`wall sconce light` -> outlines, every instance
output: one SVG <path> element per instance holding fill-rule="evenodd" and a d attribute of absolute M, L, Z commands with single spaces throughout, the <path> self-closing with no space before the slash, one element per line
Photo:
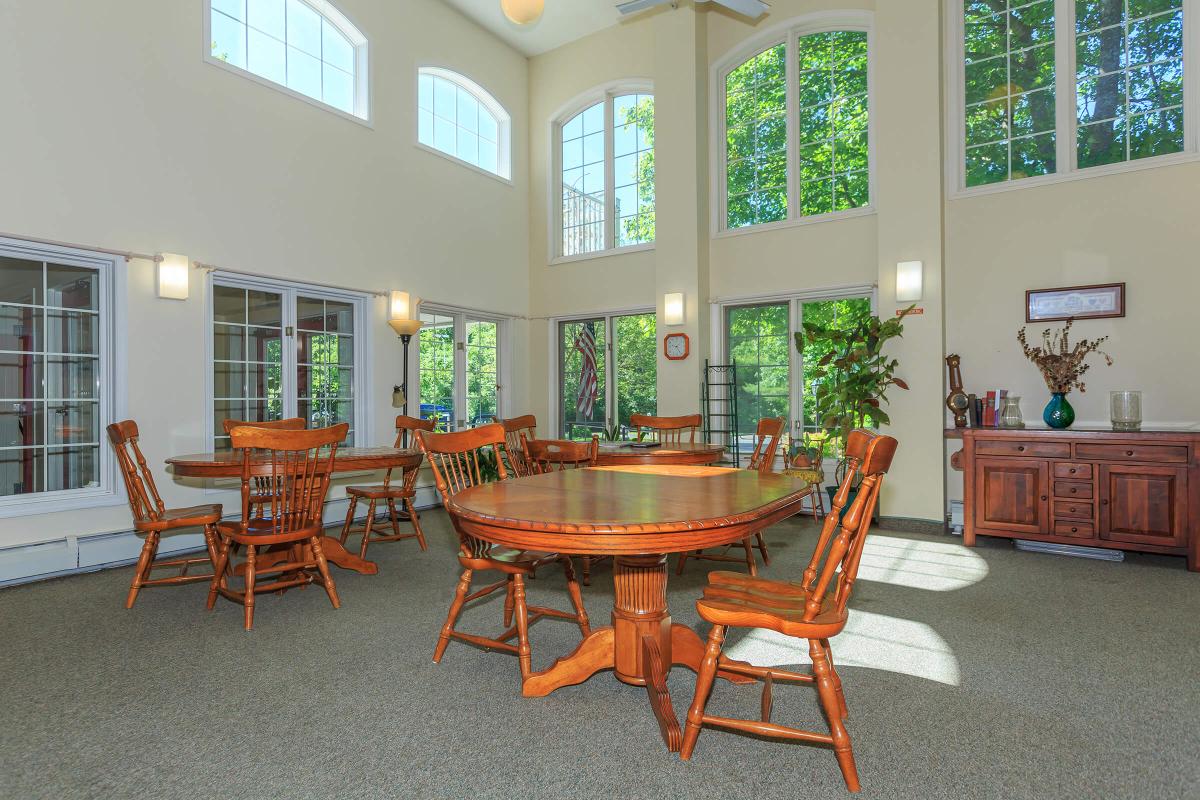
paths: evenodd
<path fill-rule="evenodd" d="M 402 413 L 407 414 L 408 396 L 409 353 L 411 338 L 418 332 L 422 325 L 419 315 L 420 298 L 410 296 L 406 291 L 391 291 L 389 301 L 389 325 L 400 338 L 404 348 L 403 369 L 403 383 L 394 387 L 392 400 L 393 407 L 402 408 Z"/>
<path fill-rule="evenodd" d="M 898 262 L 896 269 L 896 301 L 901 302 L 916 302 L 921 300 L 923 296 L 923 262 L 919 261 Z"/>
<path fill-rule="evenodd" d="M 664 295 L 664 325 L 673 326 L 683 325 L 685 321 L 685 305 L 683 293 L 668 293 Z"/>
<path fill-rule="evenodd" d="M 157 261 L 157 296 L 164 299 L 187 300 L 189 295 L 189 259 L 183 255 L 168 253 L 161 253 Z"/>

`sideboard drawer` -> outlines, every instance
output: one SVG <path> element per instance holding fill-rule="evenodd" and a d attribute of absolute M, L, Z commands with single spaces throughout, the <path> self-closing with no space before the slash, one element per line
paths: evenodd
<path fill-rule="evenodd" d="M 1094 508 L 1090 502 L 1078 502 L 1070 500 L 1055 500 L 1053 505 L 1054 515 L 1057 520 L 1071 519 L 1076 520 L 1090 520 L 1093 518 Z"/>
<path fill-rule="evenodd" d="M 976 453 L 983 455 L 991 455 L 1025 457 L 1070 458 L 1070 444 L 1066 442 L 1050 442 L 1010 440 L 980 440 L 976 446 Z"/>
<path fill-rule="evenodd" d="M 1081 442 L 1076 444 L 1076 456 L 1081 459 L 1108 461 L 1142 461 L 1162 463 L 1187 463 L 1189 447 L 1182 445 L 1155 445 L 1131 443 L 1127 444 L 1102 444 Z"/>
<path fill-rule="evenodd" d="M 1053 493 L 1056 498 L 1079 499 L 1091 499 L 1093 496 L 1093 484 L 1090 482 L 1055 480 L 1053 484 Z"/>
<path fill-rule="evenodd" d="M 1062 478 L 1074 480 L 1090 480 L 1093 476 L 1093 468 L 1091 464 L 1081 463 L 1055 463 L 1053 466 L 1053 476 L 1056 478 Z"/>
<path fill-rule="evenodd" d="M 1094 538 L 1095 534 L 1094 526 L 1090 522 L 1056 521 L 1054 528 L 1055 535 L 1061 536 L 1081 538 Z"/>

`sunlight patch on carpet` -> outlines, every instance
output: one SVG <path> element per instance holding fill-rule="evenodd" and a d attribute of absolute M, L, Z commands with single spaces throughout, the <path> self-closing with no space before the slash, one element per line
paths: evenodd
<path fill-rule="evenodd" d="M 926 624 L 885 615 L 852 610 L 845 629 L 832 642 L 834 664 L 838 667 L 861 667 L 908 675 L 952 686 L 959 686 L 961 677 L 958 660 L 945 640 Z M 758 666 L 811 665 L 807 640 L 789 637 L 767 629 L 751 629 L 748 634 L 724 650 L 730 658 L 749 662 Z"/>
<path fill-rule="evenodd" d="M 877 534 L 867 538 L 857 579 L 931 591 L 952 591 L 962 589 L 982 581 L 990 571 L 987 562 L 971 549 L 955 543 L 922 541 L 895 536 Z"/>

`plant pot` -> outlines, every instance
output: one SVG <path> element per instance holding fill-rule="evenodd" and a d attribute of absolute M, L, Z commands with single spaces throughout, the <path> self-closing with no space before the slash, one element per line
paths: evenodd
<path fill-rule="evenodd" d="M 1055 392 L 1052 396 L 1043 413 L 1043 420 L 1050 427 L 1056 429 L 1067 429 L 1075 420 L 1075 414 L 1074 410 L 1067 400 L 1065 392 Z"/>

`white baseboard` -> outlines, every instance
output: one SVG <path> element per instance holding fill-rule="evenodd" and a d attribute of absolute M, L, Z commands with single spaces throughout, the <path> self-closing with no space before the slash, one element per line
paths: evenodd
<path fill-rule="evenodd" d="M 140 553 L 144 539 L 131 531 L 73 537 L 0 549 L 0 588 L 134 564 Z M 205 547 L 201 532 L 165 535 L 159 545 L 159 557 L 200 551 Z M 348 498 L 340 498 L 326 503 L 323 516 L 327 526 L 344 522 Z M 418 488 L 416 502 L 418 509 L 426 509 L 441 505 L 433 486 Z M 360 503 L 356 519 L 365 519 L 366 505 Z M 226 519 L 234 519 L 237 515 L 227 515 Z"/>

